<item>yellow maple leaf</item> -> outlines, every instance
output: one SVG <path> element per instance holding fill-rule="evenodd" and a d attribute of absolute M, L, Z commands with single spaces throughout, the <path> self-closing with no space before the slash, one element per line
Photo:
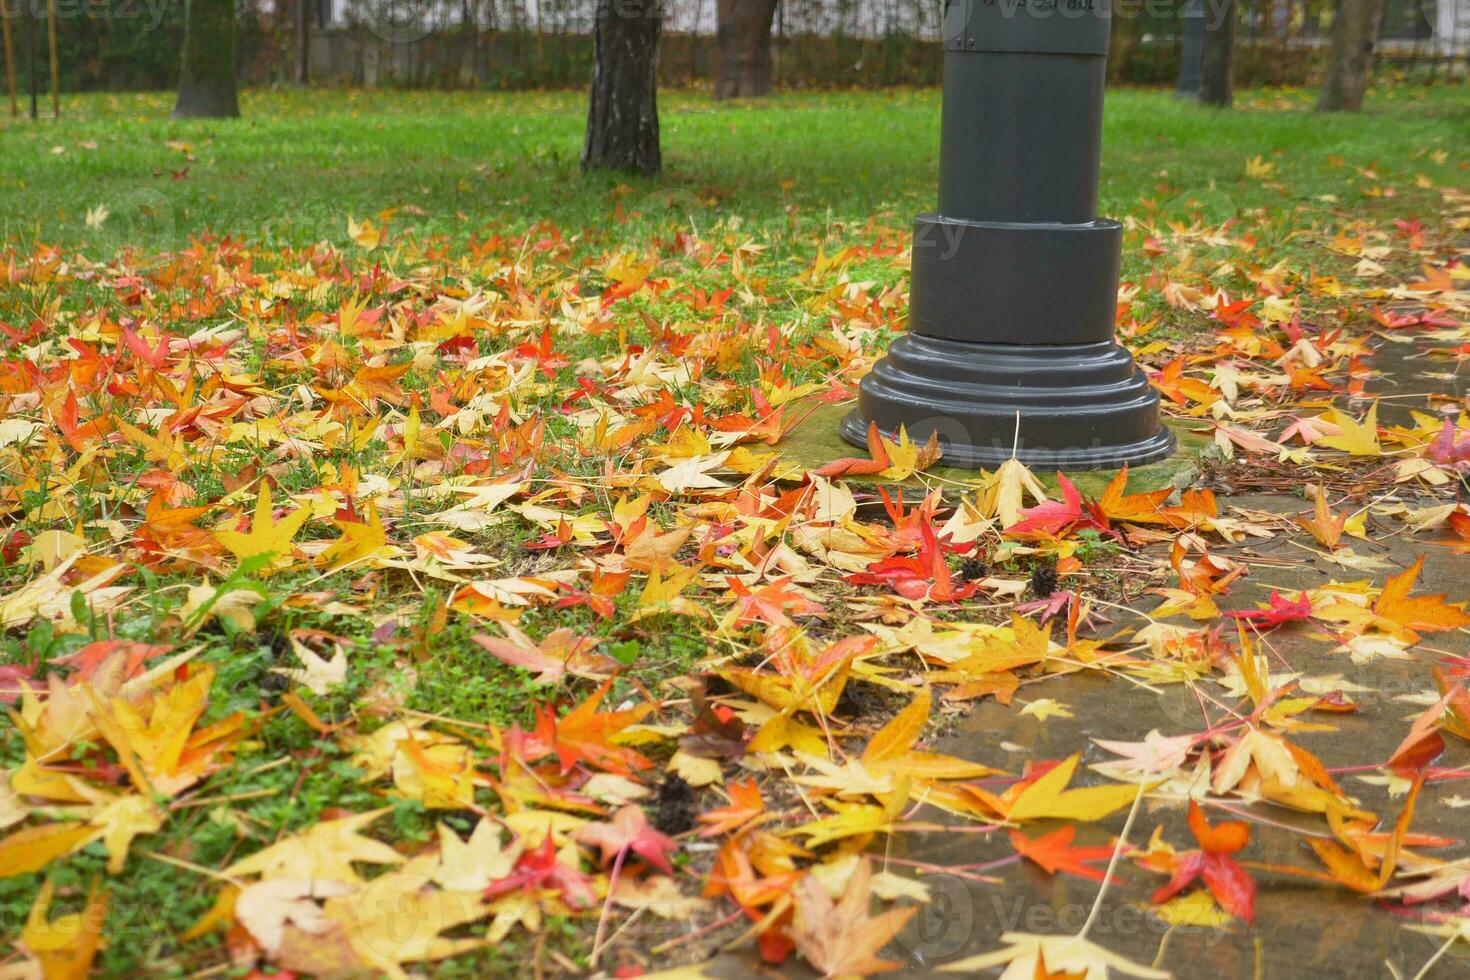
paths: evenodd
<path fill-rule="evenodd" d="M 921 446 L 913 442 L 908 435 L 905 428 L 901 425 L 894 441 L 882 440 L 887 449 L 890 465 L 879 473 L 880 477 L 887 480 L 902 481 L 916 473 L 925 470 L 941 457 L 942 452 L 936 433 L 932 433 L 926 443 Z"/>
<path fill-rule="evenodd" d="M 1045 489 L 1025 465 L 1013 457 L 1002 464 L 995 472 L 983 491 L 977 495 L 982 516 L 999 518 L 1002 527 L 1007 527 L 1019 521 L 1026 496 L 1030 496 L 1036 504 L 1047 500 Z"/>
<path fill-rule="evenodd" d="M 1080 760 L 1080 753 L 1076 753 L 1024 788 L 1009 805 L 1005 814 L 1008 820 L 1063 819 L 1086 821 L 1097 820 L 1130 804 L 1142 787 L 1131 785 L 1111 785 L 1071 789 L 1066 789 Z"/>
<path fill-rule="evenodd" d="M 1266 161 L 1260 154 L 1245 160 L 1245 173 L 1248 178 L 1260 180 L 1265 178 L 1272 174 L 1275 169 L 1275 162 Z"/>
<path fill-rule="evenodd" d="M 224 874 L 234 876 L 258 874 L 263 878 L 319 879 L 358 884 L 361 880 L 352 863 L 399 864 L 405 859 L 385 843 L 360 835 L 359 831 L 390 809 L 386 807 L 339 819 L 319 822 L 302 832 L 237 861 L 225 870 Z"/>
<path fill-rule="evenodd" d="M 835 812 L 832 816 L 822 817 L 791 829 L 787 834 L 807 836 L 805 847 L 812 848 L 837 840 L 876 833 L 891 833 L 898 828 L 899 819 L 909 799 L 909 779 L 905 773 L 894 777 L 892 791 L 883 805 L 863 803 L 850 803 L 826 797 L 821 802 Z"/>
<path fill-rule="evenodd" d="M 429 876 L 439 886 L 451 891 L 482 892 L 495 880 L 510 874 L 522 850 L 518 843 L 505 847 L 499 825 L 487 818 L 481 818 L 466 841 L 442 822 L 438 826 L 440 848 Z"/>
<path fill-rule="evenodd" d="M 1348 519 L 1346 515 L 1336 515 L 1328 503 L 1325 488 L 1318 486 L 1315 493 L 1314 513 L 1311 518 L 1300 516 L 1295 518 L 1296 522 L 1311 533 L 1318 542 L 1330 550 L 1337 549 Z"/>
<path fill-rule="evenodd" d="M 774 753 L 788 746 L 796 751 L 813 756 L 824 756 L 829 751 L 826 739 L 822 731 L 816 727 L 797 720 L 788 713 L 777 713 L 763 723 L 748 745 L 748 751 L 752 753 Z"/>
<path fill-rule="evenodd" d="M 997 966 L 1007 966 L 1004 976 L 1013 977 L 1071 976 L 1099 980 L 1116 974 L 1146 980 L 1168 980 L 1173 974 L 1134 963 L 1079 936 L 1060 934 L 1034 934 L 1006 932 L 1001 937 L 1003 948 L 941 965 L 939 971 L 978 975 Z"/>
<path fill-rule="evenodd" d="M 1355 456 L 1382 456 L 1382 448 L 1378 438 L 1376 417 L 1377 411 L 1376 401 L 1370 408 L 1362 424 L 1334 407 L 1331 421 L 1341 429 L 1340 434 L 1324 436 L 1317 441 L 1317 445 L 1341 450 Z"/>
<path fill-rule="evenodd" d="M 905 774 L 914 779 L 973 779 L 995 774 L 999 771 L 984 765 L 944 754 L 920 751 L 914 748 L 929 718 L 932 701 L 931 694 L 927 686 L 897 715 L 876 732 L 861 756 L 861 765 L 871 773 Z"/>
<path fill-rule="evenodd" d="M 927 723 L 931 707 L 931 695 L 926 687 L 901 711 L 878 731 L 869 742 L 861 757 L 864 764 L 881 762 L 899 757 L 909 752 L 914 746 Z"/>
<path fill-rule="evenodd" d="M 439 960 L 467 951 L 487 942 L 482 938 L 452 939 L 439 934 L 483 917 L 490 912 L 478 893 L 454 892 L 424 887 L 424 879 L 419 875 L 391 872 L 376 878 L 362 890 L 328 897 L 323 908 L 332 933 L 340 933 L 364 966 L 397 980 L 408 980 L 401 963 Z M 314 940 L 309 932 L 301 931 L 301 937 L 309 947 Z"/>
<path fill-rule="evenodd" d="M 109 857 L 107 869 L 110 874 L 121 874 L 133 838 L 139 835 L 153 833 L 162 828 L 165 813 L 150 797 L 139 794 L 128 794 L 110 802 L 101 807 L 91 820 L 92 826 L 99 829 Z"/>
<path fill-rule="evenodd" d="M 666 613 L 699 617 L 708 615 L 707 611 L 692 600 L 682 597 L 683 593 L 698 575 L 701 566 L 682 566 L 675 563 L 667 563 L 663 566 L 656 565 L 650 570 L 648 580 L 638 598 L 636 609 L 629 618 L 630 623 L 648 616 Z"/>
<path fill-rule="evenodd" d="M 382 240 L 382 231 L 369 220 L 365 219 L 360 223 L 349 215 L 348 220 L 348 235 L 357 245 L 367 251 L 371 251 L 377 248 Z"/>
<path fill-rule="evenodd" d="M 1051 647 L 1051 624 L 1042 627 L 1025 617 L 1013 613 L 1011 625 L 1012 639 L 1000 635 L 988 635 L 977 638 L 972 644 L 973 652 L 955 664 L 955 670 L 974 676 L 988 675 L 1046 661 Z"/>
<path fill-rule="evenodd" d="M 129 424 L 124 419 L 115 419 L 118 430 L 134 445 L 145 450 L 145 458 L 162 463 L 170 470 L 176 472 L 183 470 L 188 464 L 187 446 L 182 437 L 177 435 L 168 440 L 154 436 Z"/>
<path fill-rule="evenodd" d="M 243 717 L 237 714 L 196 732 L 193 726 L 206 710 L 210 686 L 215 673 L 213 665 L 206 665 L 158 694 L 135 701 L 120 696 L 103 700 L 93 695 L 91 718 L 100 733 L 116 751 L 134 786 L 141 792 L 171 795 L 196 782 L 217 764 L 216 753 L 243 734 Z"/>
<path fill-rule="evenodd" d="M 217 530 L 213 532 L 216 539 L 242 561 L 252 558 L 266 556 L 280 557 L 291 550 L 291 541 L 311 514 L 310 508 L 298 508 L 277 523 L 273 518 L 269 483 L 263 483 L 257 499 L 250 531 Z"/>
<path fill-rule="evenodd" d="M 1178 896 L 1161 905 L 1151 908 L 1150 912 L 1172 925 L 1223 929 L 1233 921 L 1233 916 L 1223 911 L 1209 891 L 1203 889 Z"/>
<path fill-rule="evenodd" d="M 0 878 L 37 871 L 58 858 L 84 847 L 99 835 L 97 829 L 85 823 L 56 823 L 25 828 L 0 841 Z"/>
<path fill-rule="evenodd" d="M 419 800 L 427 809 L 462 809 L 474 805 L 474 765 L 468 747 L 458 743 L 442 742 L 422 744 L 411 735 L 399 743 L 399 751 L 394 760 L 393 775 L 395 786 L 408 797 Z"/>
<path fill-rule="evenodd" d="M 41 887 L 19 938 L 19 944 L 39 965 L 46 980 L 82 980 L 90 974 L 92 962 L 103 943 L 101 931 L 105 918 L 106 894 L 100 893 L 95 881 L 89 890 L 85 909 L 51 919 L 47 916 L 54 892 L 53 881 L 47 880 Z"/>
<path fill-rule="evenodd" d="M 1041 698 L 1027 704 L 1021 709 L 1020 714 L 1031 716 L 1044 723 L 1048 719 L 1053 717 L 1066 718 L 1074 717 L 1069 707 L 1062 703 L 1049 698 Z"/>
<path fill-rule="evenodd" d="M 330 566 L 330 571 L 335 571 L 388 553 L 393 550 L 388 546 L 386 531 L 383 525 L 375 502 L 369 500 L 366 510 L 367 522 L 347 521 L 335 521 L 342 535 L 320 554 L 318 561 L 322 564 Z"/>

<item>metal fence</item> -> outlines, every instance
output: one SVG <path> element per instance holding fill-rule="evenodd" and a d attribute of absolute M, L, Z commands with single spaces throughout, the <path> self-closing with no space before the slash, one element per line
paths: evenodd
<path fill-rule="evenodd" d="M 302 0 L 313 3 L 320 37 L 314 68 L 318 77 L 365 84 L 476 85 L 487 87 L 561 87 L 585 84 L 590 60 L 589 34 L 597 0 Z M 942 60 L 936 50 L 943 18 L 944 0 L 786 0 L 778 7 L 773 32 L 773 67 L 778 88 L 872 87 L 937 84 Z M 1240 84 L 1303 84 L 1321 71 L 1334 0 L 1237 0 L 1236 78 Z M 1378 69 L 1427 82 L 1470 77 L 1470 0 L 1388 0 Z M 1171 84 L 1177 75 L 1184 0 L 1114 0 L 1114 35 L 1109 62 L 1111 81 L 1121 84 Z M 704 83 L 715 69 L 716 0 L 665 0 L 665 36 L 660 59 L 663 82 L 674 85 Z M 283 42 L 267 53 L 263 67 L 284 78 L 291 69 L 287 23 L 271 33 Z M 241 0 L 255 5 L 258 22 L 270 23 L 281 0 Z"/>
<path fill-rule="evenodd" d="M 1237 0 L 1235 75 L 1239 84 L 1289 85 L 1309 83 L 1320 75 L 1330 37 L 1333 0 Z M 1470 3 L 1458 0 L 1389 0 L 1375 67 L 1380 74 L 1428 82 L 1470 78 Z M 1137 84 L 1168 84 L 1177 77 L 1182 23 L 1175 10 L 1165 17 L 1115 18 L 1109 59 L 1111 81 Z"/>
<path fill-rule="evenodd" d="M 309 3 L 311 75 L 317 83 L 503 89 L 580 87 L 588 82 L 591 56 L 590 29 L 597 0 L 237 0 L 240 19 L 240 69 L 246 83 L 288 83 L 295 75 L 295 3 Z M 938 49 L 944 0 L 783 0 L 772 32 L 775 84 L 784 89 L 932 85 L 939 81 L 942 61 Z M 175 83 L 181 39 L 183 0 L 56 0 L 63 88 L 73 89 L 171 88 Z M 1239 84 L 1301 84 L 1317 78 L 1324 57 L 1333 0 L 1237 0 L 1236 78 Z M 1378 71 L 1427 82 L 1470 78 L 1470 0 L 1389 0 Z M 1115 12 L 1109 70 L 1114 84 L 1168 85 L 1177 77 L 1183 0 L 1112 0 Z M 668 85 L 704 85 L 717 66 L 715 0 L 666 0 L 666 22 L 660 57 L 661 80 Z M 25 9 L 40 25 L 31 35 L 44 39 L 47 0 L 0 0 L 17 38 L 24 37 Z M 17 43 L 18 75 L 27 78 L 27 50 Z M 36 49 L 45 86 L 45 41 Z"/>

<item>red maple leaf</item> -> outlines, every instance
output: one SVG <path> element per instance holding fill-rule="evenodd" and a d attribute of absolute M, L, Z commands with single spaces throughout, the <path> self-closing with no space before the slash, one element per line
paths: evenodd
<path fill-rule="evenodd" d="M 1438 726 L 1453 693 L 1449 692 L 1416 718 L 1408 735 L 1404 738 L 1386 764 L 1389 769 L 1403 777 L 1408 777 L 1423 769 L 1443 752 L 1446 746 Z"/>
<path fill-rule="evenodd" d="M 1006 534 L 1047 534 L 1059 536 L 1073 529 L 1088 527 L 1108 533 L 1112 533 L 1107 515 L 1095 502 L 1083 500 L 1079 491 L 1065 475 L 1057 472 L 1057 481 L 1063 497 L 1061 501 L 1047 501 L 1022 512 L 1020 520 L 1006 529 Z"/>
<path fill-rule="evenodd" d="M 555 603 L 554 608 L 559 609 L 582 605 L 587 605 L 601 618 L 606 619 L 612 617 L 616 611 L 614 599 L 624 591 L 631 575 L 628 571 L 614 572 L 598 569 L 593 572 L 592 580 L 588 589 L 584 591 L 566 586 L 562 588 L 567 594 Z"/>
<path fill-rule="evenodd" d="M 755 411 L 755 417 L 740 413 L 729 414 L 710 421 L 711 428 L 724 432 L 737 434 L 736 442 L 763 441 L 771 445 L 775 444 L 809 415 L 816 407 L 805 412 L 797 419 L 788 421 L 785 417 L 785 405 L 774 409 L 758 389 L 751 393 Z"/>
<path fill-rule="evenodd" d="M 794 625 L 788 614 L 801 615 L 813 615 L 822 613 L 824 608 L 820 604 L 795 591 L 786 590 L 793 579 L 789 576 L 771 581 L 757 590 L 752 590 L 735 578 L 727 577 L 726 582 L 735 597 L 737 608 L 735 626 L 742 626 L 762 622 L 775 626 L 789 626 Z"/>
<path fill-rule="evenodd" d="M 1260 624 L 1268 629 L 1290 622 L 1308 619 L 1312 613 L 1312 606 L 1310 598 L 1304 590 L 1296 601 L 1288 601 L 1273 589 L 1267 609 L 1226 611 L 1225 616 Z"/>
<path fill-rule="evenodd" d="M 1450 546 L 1459 554 L 1470 554 L 1470 514 L 1463 511 L 1457 511 L 1450 514 L 1447 519 L 1448 526 L 1456 537 L 1449 539 L 1442 539 L 1438 543 Z"/>
<path fill-rule="evenodd" d="M 167 366 L 170 355 L 170 335 L 160 331 L 158 341 L 155 347 L 149 348 L 146 342 L 135 332 L 123 324 L 120 328 L 121 337 L 139 363 L 159 372 Z"/>
<path fill-rule="evenodd" d="M 674 873 L 667 854 L 678 847 L 672 839 L 648 825 L 644 811 L 636 805 L 628 804 L 617 810 L 611 821 L 583 824 L 572 835 L 580 843 L 598 846 L 601 850 L 602 864 L 605 866 L 630 852 L 636 855 L 648 864 L 667 874 Z"/>
<path fill-rule="evenodd" d="M 1431 461 L 1440 465 L 1460 469 L 1470 468 L 1470 438 L 1457 441 L 1457 429 L 1452 419 L 1445 417 L 1440 432 L 1435 441 L 1429 448 L 1426 454 Z"/>
<path fill-rule="evenodd" d="M 7 665 L 0 665 L 0 704 L 14 704 L 19 697 L 28 690 L 33 690 L 38 686 L 34 679 L 34 667 L 27 665 Z"/>
<path fill-rule="evenodd" d="M 1154 892 L 1150 900 L 1156 904 L 1167 901 L 1198 879 L 1202 880 L 1224 910 L 1248 922 L 1253 922 L 1256 886 L 1244 869 L 1230 856 L 1244 847 L 1249 841 L 1249 826 L 1243 822 L 1226 822 L 1211 826 L 1196 802 L 1191 799 L 1188 823 L 1202 850 L 1180 854 L 1173 876 L 1169 882 Z"/>
<path fill-rule="evenodd" d="M 1260 319 L 1247 311 L 1254 303 L 1255 299 L 1241 299 L 1229 303 L 1223 291 L 1217 299 L 1215 310 L 1211 312 L 1211 317 L 1229 326 L 1243 326 L 1253 328 L 1260 325 Z"/>
<path fill-rule="evenodd" d="M 527 543 L 523 546 L 529 549 L 552 550 L 565 546 L 573 540 L 574 535 L 572 527 L 563 517 L 559 519 L 556 531 L 544 533 L 541 538 Z"/>
<path fill-rule="evenodd" d="M 549 378 L 555 377 L 559 369 L 568 365 L 571 361 L 554 349 L 552 335 L 549 327 L 545 327 L 542 332 L 537 343 L 524 342 L 515 349 L 516 356 L 536 360 L 542 372 Z"/>
<path fill-rule="evenodd" d="M 1016 851 L 1052 874 L 1062 872 L 1093 880 L 1103 881 L 1107 877 L 1104 871 L 1087 866 L 1084 862 L 1107 859 L 1113 855 L 1114 848 L 1110 846 L 1072 847 L 1076 827 L 1068 825 L 1033 839 L 1016 830 L 1011 831 L 1010 840 Z M 1107 880 L 1120 884 L 1120 880 L 1115 876 Z"/>
<path fill-rule="evenodd" d="M 492 899 L 517 891 L 534 891 L 548 889 L 559 892 L 564 902 L 572 908 L 587 908 L 596 902 L 596 896 L 589 878 L 576 869 L 558 862 L 552 835 L 548 832 L 540 846 L 522 853 L 510 874 L 491 883 L 484 891 L 484 898 Z"/>
<path fill-rule="evenodd" d="M 927 523 L 920 526 L 921 548 L 915 556 L 893 556 L 871 563 L 866 571 L 845 576 L 844 581 L 853 584 L 887 584 L 898 594 L 910 599 L 927 599 L 939 602 L 959 601 L 972 595 L 979 587 L 979 582 L 972 582 L 959 588 L 953 586 L 951 573 L 944 557 L 944 547 Z"/>

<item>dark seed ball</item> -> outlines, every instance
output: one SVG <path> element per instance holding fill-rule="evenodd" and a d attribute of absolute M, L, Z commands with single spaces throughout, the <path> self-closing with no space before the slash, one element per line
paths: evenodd
<path fill-rule="evenodd" d="M 1051 565 L 1038 565 L 1033 569 L 1029 583 L 1031 591 L 1039 598 L 1048 598 L 1057 590 L 1058 582 L 1058 577 L 1055 567 Z"/>
<path fill-rule="evenodd" d="M 678 774 L 668 773 L 656 789 L 652 823 L 657 830 L 668 835 L 677 835 L 690 829 L 694 823 L 694 788 Z"/>
<path fill-rule="evenodd" d="M 989 572 L 987 563 L 983 559 L 976 557 L 969 557 L 961 565 L 958 572 L 960 578 L 967 581 L 976 581 L 987 577 Z"/>

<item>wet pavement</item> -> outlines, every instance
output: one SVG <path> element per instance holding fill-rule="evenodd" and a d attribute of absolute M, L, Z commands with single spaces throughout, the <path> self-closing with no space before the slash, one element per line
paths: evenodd
<path fill-rule="evenodd" d="M 1185 978 L 1241 977 L 1314 978 L 1377 976 L 1415 977 L 1443 941 L 1412 930 L 1402 911 L 1339 886 L 1260 869 L 1251 872 L 1258 886 L 1255 926 L 1236 921 L 1219 928 L 1168 924 L 1150 909 L 1148 896 L 1167 879 L 1123 861 L 1087 938 L 1137 964 Z M 1075 935 L 1094 908 L 1100 884 L 1064 874 L 1049 875 L 1027 861 L 1016 862 L 1006 831 L 991 833 L 905 833 L 883 842 L 889 870 L 913 877 L 914 862 L 946 869 L 920 875 L 933 894 L 887 953 L 904 959 L 904 975 L 929 976 L 945 963 L 998 949 L 1004 932 Z M 1346 793 L 1389 826 L 1403 804 L 1404 783 L 1391 784 L 1379 766 L 1393 754 L 1415 717 L 1436 694 L 1430 668 L 1445 655 L 1466 656 L 1470 640 L 1464 631 L 1429 635 L 1402 659 L 1354 659 L 1312 623 L 1296 623 L 1259 635 L 1259 647 L 1274 674 L 1292 672 L 1327 689 L 1343 688 L 1358 705 L 1356 713 L 1304 715 L 1336 730 L 1291 732 L 1288 738 L 1323 761 Z M 1066 705 L 1073 716 L 1038 719 L 989 700 L 957 710 L 953 725 L 927 747 L 1016 773 L 1030 760 L 1064 758 L 1084 746 L 1083 767 L 1115 758 L 1090 740 L 1141 741 L 1154 729 L 1166 736 L 1200 732 L 1240 701 L 1212 676 L 1193 685 L 1209 700 L 1209 718 L 1192 686 L 1176 683 L 1152 688 L 1120 678 L 1081 672 L 1019 689 L 1018 702 L 1044 696 Z M 1300 589 L 1368 579 L 1376 584 L 1425 558 L 1415 594 L 1447 592 L 1451 600 L 1470 598 L 1470 558 L 1422 537 L 1410 538 L 1393 525 L 1368 521 L 1370 540 L 1344 539 L 1367 565 L 1348 568 L 1323 556 L 1315 540 L 1300 531 L 1210 549 L 1247 565 L 1250 571 L 1218 599 L 1221 609 L 1249 609 L 1266 602 L 1273 588 L 1293 598 Z M 1434 412 L 1466 405 L 1466 378 L 1437 349 L 1434 337 L 1387 340 L 1374 360 L 1380 424 L 1412 424 L 1411 411 Z M 1324 819 L 1265 803 L 1235 802 L 1233 809 L 1251 820 L 1251 842 L 1237 857 L 1246 862 L 1322 870 L 1304 835 L 1327 836 Z M 1470 834 L 1470 780 L 1447 779 L 1426 786 L 1420 797 L 1412 831 L 1462 839 Z M 1129 844 L 1143 846 L 1159 826 L 1165 840 L 1182 850 L 1194 846 L 1181 795 L 1148 795 L 1130 831 Z M 1240 508 L 1253 520 L 1308 515 L 1312 504 L 1302 495 L 1221 495 L 1222 507 Z M 1124 827 L 1125 811 L 1093 824 L 1077 824 L 1077 846 L 1109 846 Z M 1470 951 L 1459 943 L 1425 977 L 1470 976 Z M 1452 738 L 1436 766 L 1470 772 L 1470 744 Z M 1184 455 L 1150 475 L 1155 483 L 1185 482 L 1195 474 Z M 753 963 L 732 956 L 713 966 L 711 976 L 749 976 Z M 1149 620 L 1131 610 L 1108 610 L 1116 629 L 1141 627 Z M 965 821 L 926 806 L 915 817 L 957 826 Z M 1038 823 L 1024 829 L 1033 838 L 1062 824 Z M 1162 600 L 1145 594 L 1136 608 L 1150 610 Z M 1083 768 L 1077 783 L 1106 782 Z M 1211 820 L 1232 819 L 1231 813 L 1211 807 Z M 782 975 L 803 975 L 788 962 Z M 1170 624 L 1198 626 L 1176 615 Z M 983 867 L 1000 862 L 986 881 Z M 1212 622 L 1233 633 L 1229 619 Z"/>
<path fill-rule="evenodd" d="M 1412 978 L 1443 940 L 1410 931 L 1396 912 L 1345 889 L 1270 872 L 1252 872 L 1258 886 L 1256 927 L 1173 927 L 1145 910 L 1148 895 L 1167 880 L 1123 863 L 1119 874 L 1128 884 L 1111 888 L 1088 938 L 1142 965 L 1155 964 L 1179 977 L 1298 977 L 1391 976 L 1387 963 Z M 1080 674 L 1047 680 L 1040 692 L 1068 706 L 1075 717 L 1038 720 L 989 701 L 974 708 L 933 748 L 1017 772 L 1027 760 L 1065 757 L 1093 738 L 1139 742 L 1153 729 L 1166 736 L 1202 731 L 1207 724 L 1198 701 L 1183 684 L 1148 690 L 1117 679 Z M 1410 650 L 1411 660 L 1375 660 L 1359 666 L 1304 624 L 1292 624 L 1262 635 L 1259 650 L 1271 660 L 1273 673 L 1292 671 L 1309 678 L 1340 677 L 1360 706 L 1355 714 L 1311 717 L 1334 725 L 1337 731 L 1291 733 L 1290 740 L 1317 756 L 1330 770 L 1386 761 L 1435 687 L 1428 668 L 1445 654 L 1464 656 L 1470 647 L 1464 634 L 1438 634 Z M 920 909 L 902 943 L 919 975 L 946 961 L 997 948 L 1002 932 L 1076 933 L 1098 896 L 1098 883 L 1063 875 L 1052 876 L 1027 863 L 996 870 L 1000 884 L 970 882 L 956 876 L 930 875 L 923 878 L 945 899 Z M 1241 860 L 1322 870 L 1298 830 L 1324 834 L 1322 818 L 1268 805 L 1241 806 L 1240 812 L 1259 816 Z M 1443 547 L 1400 537 L 1377 549 L 1359 544 L 1360 553 L 1375 553 L 1393 566 L 1374 578 L 1400 570 L 1425 555 L 1419 590 L 1464 595 L 1468 560 Z M 937 865 L 967 865 L 1004 859 L 1013 852 L 1003 832 L 988 838 L 946 834 L 902 835 L 888 853 Z M 1297 566 L 1258 569 L 1221 602 L 1222 608 L 1250 608 L 1274 587 L 1286 592 L 1365 577 L 1318 559 Z M 1470 808 L 1452 808 L 1445 800 L 1470 796 L 1470 781 L 1443 781 L 1424 788 L 1412 830 L 1462 839 L 1470 828 Z M 1181 849 L 1192 844 L 1181 799 L 1145 800 L 1129 841 L 1141 847 L 1160 824 L 1165 839 Z M 1362 808 L 1391 817 L 1401 808 L 1376 770 L 1336 775 L 1340 785 Z M 1123 828 L 1125 813 L 1078 827 L 1078 846 L 1108 845 Z M 1307 506 L 1298 499 L 1250 497 L 1231 502 L 1256 509 L 1303 514 Z M 1470 745 L 1451 744 L 1437 765 L 1470 769 Z M 1470 959 L 1444 958 L 1428 976 L 1470 975 Z M 1199 687 L 1229 705 L 1235 700 L 1218 685 L 1204 680 Z M 1114 758 L 1095 746 L 1084 753 L 1084 765 Z M 1032 838 L 1061 824 L 1039 824 L 1025 828 Z M 1211 820 L 1232 817 L 1212 809 Z M 1024 686 L 1017 699 L 1030 700 Z"/>
<path fill-rule="evenodd" d="M 1315 978 L 1385 976 L 1414 977 L 1444 940 L 1411 930 L 1401 911 L 1343 888 L 1269 871 L 1251 871 L 1258 887 L 1255 927 L 1237 921 L 1221 929 L 1168 924 L 1147 909 L 1147 896 L 1167 879 L 1121 862 L 1122 885 L 1110 887 L 1087 938 L 1143 966 L 1153 966 L 1182 978 L 1242 977 Z M 1377 657 L 1358 664 L 1310 623 L 1294 623 L 1260 635 L 1258 648 L 1276 673 L 1292 672 L 1349 690 L 1360 708 L 1354 714 L 1308 715 L 1336 731 L 1290 733 L 1290 740 L 1318 757 L 1334 774 L 1343 790 L 1389 825 L 1403 805 L 1403 784 L 1390 787 L 1383 771 L 1362 766 L 1387 761 L 1436 691 L 1430 668 L 1445 656 L 1466 656 L 1470 640 L 1464 631 L 1428 635 L 1401 660 Z M 1154 729 L 1166 736 L 1202 731 L 1208 723 L 1198 698 L 1182 683 L 1150 690 L 1115 677 L 1079 674 L 1046 680 L 1037 693 L 1068 706 L 1074 716 L 1038 720 L 988 700 L 972 709 L 932 748 L 1018 772 L 1027 760 L 1063 758 L 1086 744 L 1083 766 L 1115 758 L 1089 740 L 1141 741 Z M 1098 899 L 1099 883 L 1061 874 L 1052 876 L 1025 862 L 996 869 L 997 883 L 978 883 L 949 873 L 923 877 L 940 899 L 921 908 L 895 948 L 908 954 L 907 973 L 926 976 L 942 963 L 1000 948 L 1002 932 L 1075 934 Z M 1222 610 L 1252 608 L 1267 601 L 1273 588 L 1290 597 L 1302 589 L 1371 578 L 1376 584 L 1425 558 L 1415 593 L 1446 593 L 1452 601 L 1470 598 L 1470 558 L 1429 540 L 1444 531 L 1415 538 L 1369 520 L 1370 541 L 1346 539 L 1355 553 L 1383 563 L 1369 568 L 1345 567 L 1322 556 L 1316 542 L 1300 532 L 1211 550 L 1245 563 L 1250 570 L 1218 601 Z M 1370 383 L 1382 424 L 1412 424 L 1411 414 L 1465 407 L 1467 379 L 1437 348 L 1434 338 L 1384 341 L 1372 365 L 1381 374 Z M 1239 812 L 1253 816 L 1251 842 L 1237 857 L 1244 861 L 1322 870 L 1301 832 L 1325 834 L 1325 820 L 1268 804 L 1239 805 Z M 988 836 L 934 833 L 900 835 L 891 842 L 889 855 L 952 867 L 999 861 L 1014 853 L 1004 832 Z M 1470 835 L 1470 779 L 1433 782 L 1422 791 L 1411 830 L 1460 839 Z M 1180 849 L 1193 845 L 1181 799 L 1145 798 L 1128 841 L 1142 847 L 1159 825 L 1165 839 Z M 1257 494 L 1222 497 L 1222 506 L 1289 517 L 1310 515 L 1311 503 L 1302 496 Z M 1078 846 L 1111 844 L 1124 826 L 1125 813 L 1077 827 Z M 1470 950 L 1458 943 L 1424 977 L 1470 976 Z M 1470 772 L 1470 744 L 1451 738 L 1436 766 Z M 1196 684 L 1227 706 L 1237 700 L 1211 679 Z M 1147 619 L 1115 613 L 1116 627 L 1143 627 Z M 1027 826 L 1032 838 L 1060 824 Z M 1211 704 L 1210 717 L 1219 720 L 1223 708 Z M 1211 820 L 1231 817 L 1212 809 Z"/>

